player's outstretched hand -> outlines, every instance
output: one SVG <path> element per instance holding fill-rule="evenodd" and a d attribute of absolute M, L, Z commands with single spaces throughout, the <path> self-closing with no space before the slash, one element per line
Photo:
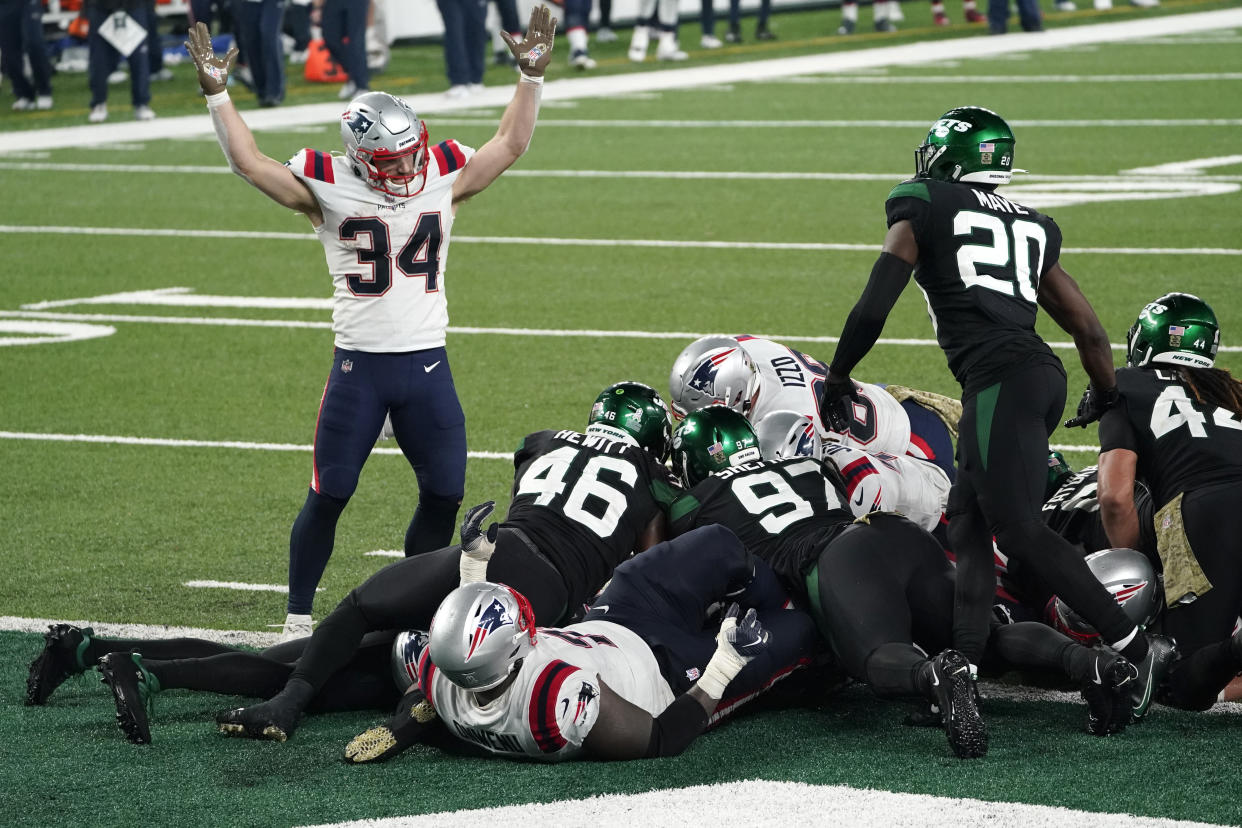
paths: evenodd
<path fill-rule="evenodd" d="M 1097 421 L 1110 409 L 1116 405 L 1119 399 L 1119 390 L 1115 387 L 1099 391 L 1089 384 L 1077 407 L 1076 416 L 1064 422 L 1064 427 L 1084 427 L 1089 424 Z"/>
<path fill-rule="evenodd" d="M 521 42 L 517 42 L 507 33 L 502 30 L 500 34 L 513 56 L 517 60 L 519 70 L 524 74 L 531 77 L 542 77 L 551 59 L 554 43 L 557 22 L 545 5 L 537 4 L 532 10 L 526 33 Z"/>
<path fill-rule="evenodd" d="M 754 608 L 749 609 L 745 615 L 739 619 L 740 611 L 739 605 L 735 603 L 728 609 L 717 637 L 718 648 L 728 646 L 743 662 L 749 662 L 767 649 L 770 636 L 757 619 L 757 614 Z"/>
<path fill-rule="evenodd" d="M 199 83 L 204 93 L 208 95 L 218 94 L 227 88 L 228 75 L 238 54 L 237 46 L 233 45 L 223 59 L 215 56 L 209 31 L 204 23 L 198 21 L 188 32 L 189 40 L 185 41 L 185 46 L 196 67 Z"/>
<path fill-rule="evenodd" d="M 460 535 L 463 551 L 469 554 L 478 552 L 484 545 L 484 533 L 482 529 L 483 521 L 494 511 L 495 501 L 490 500 L 472 507 L 468 510 L 462 522 Z M 497 525 L 494 522 L 488 531 L 486 540 L 490 542 L 495 540 L 495 529 Z"/>
<path fill-rule="evenodd" d="M 852 380 L 848 377 L 841 381 L 825 381 L 819 402 L 820 415 L 824 425 L 828 430 L 837 433 L 846 433 L 853 418 L 851 409 L 852 403 L 858 396 Z"/>

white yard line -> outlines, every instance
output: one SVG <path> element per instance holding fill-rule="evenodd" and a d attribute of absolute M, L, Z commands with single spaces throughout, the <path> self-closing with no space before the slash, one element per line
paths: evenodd
<path fill-rule="evenodd" d="M 313 451 L 313 445 L 288 444 L 239 441 L 215 441 L 127 436 L 6 431 L 0 431 L 0 440 L 63 442 L 174 448 L 199 448 L 257 451 L 294 452 L 306 453 Z M 511 461 L 514 455 L 510 452 L 468 451 L 467 456 L 471 459 L 478 459 Z M 1051 450 L 1097 454 L 1100 446 L 1072 444 L 1051 444 Z M 370 453 L 385 455 L 401 455 L 400 449 L 376 447 Z M 380 556 L 395 556 L 402 553 L 381 550 L 365 554 Z"/>
<path fill-rule="evenodd" d="M 1002 37 L 968 37 L 822 54 L 586 78 L 552 78 L 543 90 L 543 99 L 550 102 L 589 98 L 606 98 L 621 94 L 697 87 L 890 66 L 912 65 L 962 57 L 984 58 L 1097 44 L 1207 32 L 1242 26 L 1242 7 L 1215 11 L 1071 27 L 1038 33 L 1012 33 Z M 205 112 L 198 115 L 162 118 L 147 122 L 132 122 L 0 133 L 0 153 L 97 145 L 122 141 L 129 143 L 212 133 L 211 121 Z M 253 129 L 279 129 L 337 122 L 343 105 L 329 102 L 246 112 L 245 118 Z M 442 93 L 407 96 L 407 100 L 419 113 L 442 113 L 505 104 L 513 95 L 513 84 L 491 87 L 463 102 L 446 100 Z M 1220 125 L 1233 126 L 1242 121 L 1225 118 Z M 928 121 L 917 121 L 913 125 L 924 129 Z"/>
<path fill-rule="evenodd" d="M 183 586 L 191 588 L 204 588 L 225 589 L 239 591 L 253 591 L 274 592 L 287 594 L 289 590 L 288 585 L 258 584 L 230 581 L 201 580 L 184 581 Z M 315 592 L 322 592 L 323 588 L 316 588 Z"/>
<path fill-rule="evenodd" d="M 1044 828 L 1204 828 L 1208 824 L 1170 819 L 1083 811 L 1060 807 L 851 788 L 846 786 L 760 780 L 743 780 L 631 794 L 608 794 L 595 797 L 411 816 L 354 820 L 322 825 L 317 828 L 474 828 L 487 825 L 589 825 L 598 828 L 679 828 L 697 821 L 696 815 L 705 815 L 711 822 L 778 828 L 794 825 L 830 825 L 842 828 L 923 828 L 928 825 L 961 828 L 990 828 L 994 826 L 1040 826 Z M 981 784 L 979 790 L 999 797 L 1007 793 Z"/>
<path fill-rule="evenodd" d="M 1012 84 L 1113 83 L 1181 82 L 1196 83 L 1211 81 L 1233 81 L 1242 80 L 1242 73 L 1234 72 L 1219 73 L 1141 74 L 1125 75 L 1055 74 L 1025 75 L 1021 74 L 1005 75 L 980 74 L 964 75 L 835 75 L 809 76 L 790 78 L 787 82 L 799 84 L 915 84 L 919 85 L 936 84 L 966 84 L 978 86 L 996 83 Z"/>
<path fill-rule="evenodd" d="M 831 251 L 879 251 L 879 244 L 845 243 L 691 240 L 638 239 L 598 239 L 594 238 L 471 236 L 453 236 L 453 243 L 544 246 L 657 248 L 692 249 Z M 185 229 L 181 228 L 97 227 L 41 225 L 0 225 L 0 234 L 98 235 L 103 236 L 194 238 L 306 241 L 319 241 L 312 232 L 303 232 Z M 1242 248 L 1194 247 L 1190 248 L 1096 247 L 1064 247 L 1061 252 L 1073 254 L 1219 256 L 1242 256 Z"/>
<path fill-rule="evenodd" d="M 764 172 L 729 170 L 629 170 L 511 169 L 505 172 L 506 177 L 545 178 L 712 180 L 736 181 L 741 180 L 899 182 L 908 176 L 908 172 L 881 173 L 772 171 Z M 1242 175 L 1199 175 L 1199 169 L 1242 163 L 1242 156 L 1177 162 L 1105 175 L 1023 175 L 1019 183 L 1077 183 L 1116 186 L 1121 175 L 1127 183 L 1152 185 L 1167 181 L 1171 177 L 1190 177 L 1196 182 L 1242 182 Z M 0 170 L 57 172 L 131 174 L 232 174 L 227 165 L 211 166 L 161 165 L 20 161 L 0 161 Z"/>

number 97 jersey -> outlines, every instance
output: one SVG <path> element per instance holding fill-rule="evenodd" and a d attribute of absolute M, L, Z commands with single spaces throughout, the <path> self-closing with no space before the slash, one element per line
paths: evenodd
<path fill-rule="evenodd" d="M 431 148 L 423 191 L 410 198 L 399 198 L 377 191 L 354 173 L 346 157 L 304 148 L 285 164 L 312 191 L 325 220 L 315 231 L 324 248 L 333 287 L 333 329 L 337 348 L 370 352 L 404 352 L 444 346 L 448 318 L 444 279 L 453 216 L 452 185 L 474 151 L 449 139 Z"/>
<path fill-rule="evenodd" d="M 999 196 L 985 186 L 917 178 L 898 184 L 885 202 L 888 226 L 909 220 L 920 251 L 914 277 L 927 302 L 939 344 L 945 352 L 950 370 L 966 390 L 978 390 L 1010 373 L 1014 365 L 1026 363 L 1033 358 L 1060 363 L 1034 329 L 1040 281 L 1059 260 L 1062 234 L 1053 219 Z"/>

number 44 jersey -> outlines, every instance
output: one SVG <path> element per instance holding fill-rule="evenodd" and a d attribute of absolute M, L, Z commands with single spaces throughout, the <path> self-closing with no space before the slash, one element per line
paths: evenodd
<path fill-rule="evenodd" d="M 670 472 L 643 448 L 596 435 L 565 430 L 538 432 L 527 436 L 514 456 L 515 472 L 511 503 L 504 524 L 518 527 L 562 573 L 574 606 L 587 601 L 605 584 L 615 567 L 632 554 L 643 531 L 674 500 L 675 490 Z"/>
<path fill-rule="evenodd" d="M 1035 331 L 1038 289 L 1042 278 L 1060 258 L 1061 232 L 1053 219 L 1001 197 L 984 186 L 915 178 L 893 188 L 885 205 L 889 227 L 904 219 L 910 222 L 920 251 L 914 277 L 925 297 L 937 338 L 953 374 L 966 390 L 978 390 L 1006 376 L 1016 366 L 1039 360 L 1061 364 Z"/>
<path fill-rule="evenodd" d="M 418 195 L 401 199 L 375 190 L 352 171 L 350 162 L 343 156 L 304 148 L 285 164 L 311 190 L 325 219 L 315 232 L 323 245 L 333 285 L 333 329 L 337 348 L 380 353 L 414 351 L 444 346 L 448 319 L 444 280 L 453 217 L 452 186 L 474 151 L 450 139 L 431 147 L 424 187 Z"/>
<path fill-rule="evenodd" d="M 1137 453 L 1137 477 L 1149 485 L 1156 508 L 1161 507 L 1182 492 L 1219 483 L 1242 482 L 1242 418 L 1231 411 L 1194 400 L 1176 372 L 1143 368 L 1123 368 L 1116 372 L 1121 401 L 1100 420 L 1099 433 L 1102 452 L 1122 448 Z"/>

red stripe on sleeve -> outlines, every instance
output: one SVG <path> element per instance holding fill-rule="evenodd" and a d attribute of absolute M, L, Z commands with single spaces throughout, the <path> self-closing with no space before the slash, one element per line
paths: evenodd
<path fill-rule="evenodd" d="M 438 173 L 440 175 L 447 175 L 448 165 L 447 159 L 440 145 L 432 146 L 431 152 L 436 161 Z"/>
<path fill-rule="evenodd" d="M 528 723 L 532 734 L 541 751 L 545 753 L 553 753 L 566 745 L 567 741 L 561 734 L 556 716 L 556 706 L 560 691 L 565 679 L 577 669 L 561 660 L 554 660 L 546 666 L 534 683 L 531 694 L 528 715 Z"/>
<path fill-rule="evenodd" d="M 303 152 L 305 153 L 304 170 L 304 176 L 310 178 L 315 178 L 315 151 L 304 147 Z"/>
<path fill-rule="evenodd" d="M 456 169 L 460 170 L 466 162 L 465 156 L 458 143 L 454 139 L 449 139 L 443 143 L 446 143 L 456 162 Z"/>

